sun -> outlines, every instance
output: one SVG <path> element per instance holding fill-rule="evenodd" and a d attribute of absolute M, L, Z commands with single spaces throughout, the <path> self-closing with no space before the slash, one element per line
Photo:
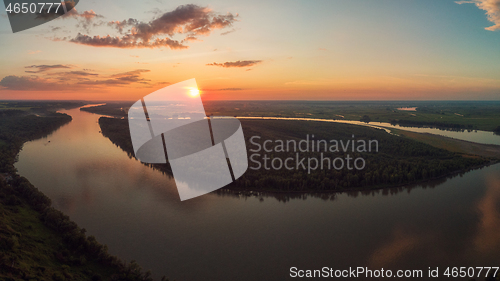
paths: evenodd
<path fill-rule="evenodd" d="M 191 89 L 189 90 L 189 94 L 191 97 L 195 97 L 200 95 L 200 91 L 197 89 Z"/>

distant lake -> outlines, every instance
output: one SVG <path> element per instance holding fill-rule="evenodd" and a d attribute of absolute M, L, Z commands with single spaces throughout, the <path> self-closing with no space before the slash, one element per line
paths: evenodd
<path fill-rule="evenodd" d="M 128 261 L 135 260 L 146 269 L 151 269 L 155 277 L 166 275 L 172 280 L 289 280 L 290 266 L 302 269 L 320 269 L 325 266 L 340 269 L 361 266 L 373 269 L 422 269 L 426 275 L 428 267 L 439 267 L 442 274 L 446 266 L 499 266 L 500 259 L 500 165 L 495 165 L 448 179 L 437 180 L 423 185 L 361 193 L 324 194 L 316 196 L 301 194 L 257 194 L 247 197 L 232 193 L 224 195 L 213 193 L 180 203 L 173 179 L 132 159 L 99 133 L 98 115 L 73 109 L 63 111 L 73 117 L 73 121 L 46 138 L 26 143 L 16 164 L 18 171 L 51 199 L 54 205 L 109 248 L 110 253 Z M 455 280 L 441 276 L 435 280 Z"/>

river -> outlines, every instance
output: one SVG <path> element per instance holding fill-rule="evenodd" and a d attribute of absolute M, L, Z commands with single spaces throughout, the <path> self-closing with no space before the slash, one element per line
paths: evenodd
<path fill-rule="evenodd" d="M 320 119 L 308 118 L 278 117 L 237 117 L 240 119 L 269 120 L 278 120 L 301 121 L 326 122 L 341 123 L 365 126 L 382 129 L 389 133 L 392 131 L 389 129 L 397 129 L 421 133 L 426 133 L 443 136 L 456 139 L 461 140 L 483 144 L 487 144 L 500 145 L 500 135 L 491 132 L 478 130 L 466 130 L 460 131 L 446 130 L 437 128 L 425 127 L 407 127 L 384 122 L 371 122 L 367 123 L 359 121 L 345 120 Z"/>
<path fill-rule="evenodd" d="M 100 134 L 97 115 L 73 109 L 61 111 L 74 117 L 72 121 L 47 137 L 26 143 L 16 164 L 18 171 L 52 200 L 54 205 L 109 248 L 110 253 L 128 261 L 135 260 L 146 269 L 151 269 L 155 277 L 165 275 L 172 280 L 281 280 L 289 278 L 291 267 L 306 269 L 365 267 L 372 269 L 421 269 L 427 277 L 428 267 L 439 268 L 441 277 L 433 280 L 453 280 L 442 275 L 447 266 L 498 266 L 500 262 L 500 165 L 495 165 L 454 177 L 405 188 L 380 190 L 363 193 L 345 193 L 320 197 L 309 195 L 263 195 L 246 197 L 234 195 L 221 195 L 213 193 L 181 202 L 172 179 L 130 158 L 121 150 Z"/>

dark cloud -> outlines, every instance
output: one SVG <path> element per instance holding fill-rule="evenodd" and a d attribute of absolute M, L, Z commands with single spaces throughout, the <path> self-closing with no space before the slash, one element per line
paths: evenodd
<path fill-rule="evenodd" d="M 48 73 L 43 78 L 35 75 L 27 76 L 18 76 L 12 75 L 4 77 L 0 82 L 0 89 L 5 90 L 32 91 L 74 91 L 85 90 L 109 86 L 126 86 L 134 84 L 141 84 L 147 87 L 168 84 L 167 82 L 150 82 L 152 81 L 141 76 L 144 74 L 151 71 L 146 69 L 139 69 L 122 73 L 118 73 L 107 76 L 102 76 L 96 73 L 89 72 L 88 70 L 82 70 Z"/>
<path fill-rule="evenodd" d="M 142 69 L 111 75 L 108 79 L 88 81 L 79 82 L 79 84 L 90 85 L 116 85 L 114 86 L 126 85 L 134 83 L 148 84 L 152 80 L 145 79 L 141 77 L 142 73 L 149 72 L 151 70 Z"/>
<path fill-rule="evenodd" d="M 0 82 L 0 86 L 7 90 L 30 91 L 50 91 L 67 90 L 71 88 L 70 85 L 59 83 L 61 82 L 52 81 L 48 79 L 42 78 L 35 76 L 17 76 L 11 75 L 3 78 Z"/>
<path fill-rule="evenodd" d="M 85 71 L 75 71 L 59 72 L 51 74 L 52 75 L 54 75 L 66 77 L 90 77 L 99 76 L 99 74 L 89 72 L 84 70 Z"/>
<path fill-rule="evenodd" d="M 233 28 L 234 29 L 221 33 L 221 35 L 226 35 L 235 31 L 237 30 Z"/>
<path fill-rule="evenodd" d="M 69 12 L 65 13 L 62 7 L 58 10 L 57 14 L 52 12 L 48 14 L 48 11 L 42 11 L 42 13 L 37 13 L 36 18 L 47 20 L 58 17 L 61 19 L 77 19 L 78 21 L 76 27 L 81 28 L 90 33 L 91 28 L 105 24 L 103 20 L 97 21 L 95 20 L 104 18 L 104 16 L 97 14 L 93 10 L 85 11 L 81 13 L 77 11 L 74 7 L 74 3 L 69 2 L 71 1 L 66 1 L 66 6 Z M 53 31 L 61 30 L 60 26 L 51 30 Z M 50 10 L 54 12 L 54 7 Z"/>
<path fill-rule="evenodd" d="M 169 38 L 160 39 L 156 39 L 152 42 L 144 42 L 138 41 L 134 39 L 129 36 L 119 37 L 114 37 L 108 36 L 104 37 L 96 36 L 90 36 L 79 33 L 75 38 L 68 40 L 71 42 L 86 45 L 97 47 L 105 47 L 128 48 L 147 48 L 164 47 L 168 47 L 171 49 L 184 49 L 189 48 L 176 40 L 172 40 Z"/>
<path fill-rule="evenodd" d="M 214 62 L 214 63 L 207 64 L 207 66 L 216 66 L 228 68 L 235 67 L 248 67 L 253 66 L 257 64 L 262 63 L 262 60 L 247 60 L 243 61 L 238 61 L 232 62 L 218 63 Z"/>
<path fill-rule="evenodd" d="M 68 69 L 72 67 L 69 65 L 63 65 L 60 64 L 56 65 L 34 65 L 24 67 L 26 68 L 33 68 L 38 70 L 30 71 L 24 71 L 27 73 L 38 73 L 43 72 L 54 69 L 61 69 L 65 68 Z"/>
<path fill-rule="evenodd" d="M 93 10 L 87 11 L 82 12 L 84 13 L 79 13 L 74 9 L 75 13 L 73 13 L 68 17 L 74 17 L 78 19 L 79 20 L 77 26 L 79 28 L 83 28 L 86 32 L 90 32 L 91 27 L 96 27 L 105 24 L 105 22 L 101 20 L 102 21 L 96 21 L 96 19 L 103 18 L 103 16 L 101 15 L 96 14 Z"/>
<path fill-rule="evenodd" d="M 122 36 L 91 36 L 79 33 L 76 37 L 69 40 L 71 42 L 86 45 L 98 47 L 135 48 L 145 48 L 168 47 L 172 49 L 185 49 L 189 47 L 183 44 L 186 42 L 197 40 L 197 36 L 203 35 L 206 36 L 216 29 L 222 29 L 232 26 L 238 16 L 230 13 L 224 14 L 217 14 L 208 8 L 192 4 L 177 7 L 175 10 L 165 13 L 149 22 L 142 22 L 132 18 L 121 21 L 112 21 L 107 24 L 116 29 Z M 172 38 L 178 34 L 186 34 L 185 38 L 179 41 Z"/>
<path fill-rule="evenodd" d="M 97 18 L 104 18 L 102 15 L 96 14 L 93 10 L 87 11 L 82 12 L 84 13 L 80 13 L 75 10 L 71 10 L 75 12 L 69 13 L 68 13 L 67 17 L 74 17 L 83 19 L 87 20 L 91 20 Z"/>
<path fill-rule="evenodd" d="M 119 21 L 112 21 L 108 22 L 108 26 L 110 26 L 116 29 L 121 34 L 123 34 L 123 29 L 129 27 L 136 25 L 140 23 L 138 20 L 131 18 L 127 19 L 129 20 Z"/>

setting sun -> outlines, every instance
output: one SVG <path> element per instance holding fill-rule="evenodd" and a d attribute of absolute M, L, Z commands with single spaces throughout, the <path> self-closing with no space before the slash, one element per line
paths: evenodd
<path fill-rule="evenodd" d="M 192 98 L 193 97 L 199 96 L 200 92 L 198 89 L 190 89 L 189 94 Z"/>

